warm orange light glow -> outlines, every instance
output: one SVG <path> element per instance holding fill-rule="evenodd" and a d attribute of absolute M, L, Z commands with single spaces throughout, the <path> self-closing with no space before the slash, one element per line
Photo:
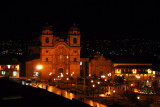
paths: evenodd
<path fill-rule="evenodd" d="M 63 73 L 61 73 L 61 77 L 63 77 Z"/>
<path fill-rule="evenodd" d="M 50 72 L 49 75 L 52 75 L 52 72 Z"/>
<path fill-rule="evenodd" d="M 91 76 L 91 74 L 88 75 Z"/>
<path fill-rule="evenodd" d="M 135 74 L 137 73 L 137 69 L 132 69 L 132 73 Z"/>
<path fill-rule="evenodd" d="M 70 78 L 66 78 L 68 82 L 69 79 Z"/>
<path fill-rule="evenodd" d="M 42 65 L 37 65 L 37 69 L 40 70 L 42 69 Z"/>
<path fill-rule="evenodd" d="M 155 71 L 153 71 L 153 74 L 155 74 Z"/>
<path fill-rule="evenodd" d="M 114 73 L 121 74 L 121 69 L 116 69 L 116 72 Z"/>
<path fill-rule="evenodd" d="M 133 84 L 130 85 L 133 86 Z"/>
<path fill-rule="evenodd" d="M 92 87 L 94 88 L 95 86 L 93 83 Z"/>
<path fill-rule="evenodd" d="M 152 70 L 150 69 L 147 70 L 149 75 L 150 74 L 152 73 Z"/>
<path fill-rule="evenodd" d="M 113 90 L 113 93 L 115 93 L 115 90 Z"/>
<path fill-rule="evenodd" d="M 19 70 L 19 65 L 16 66 L 17 70 Z"/>
<path fill-rule="evenodd" d="M 101 78 L 105 78 L 105 75 L 102 75 Z"/>
<path fill-rule="evenodd" d="M 100 84 L 99 80 L 97 83 Z"/>
<path fill-rule="evenodd" d="M 136 74 L 136 78 L 139 79 L 141 77 L 137 75 Z"/>
<path fill-rule="evenodd" d="M 95 81 L 91 80 L 91 84 L 92 83 Z"/>
<path fill-rule="evenodd" d="M 111 76 L 111 73 L 109 73 L 108 76 Z"/>

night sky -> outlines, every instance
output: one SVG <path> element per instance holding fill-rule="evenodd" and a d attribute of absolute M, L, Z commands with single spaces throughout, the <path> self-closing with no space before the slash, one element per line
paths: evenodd
<path fill-rule="evenodd" d="M 157 1 L 153 0 L 116 0 L 83 0 L 57 0 L 57 2 L 52 2 L 48 0 L 38 1 L 22 1 L 24 0 L 18 1 L 15 0 L 11 1 L 5 1 L 0 3 L 0 28 L 1 26 L 0 32 L 0 36 L 1 36 L 0 40 L 7 39 L 38 39 L 42 28 L 46 21 L 53 26 L 53 29 L 58 35 L 66 37 L 69 28 L 75 23 L 80 29 L 82 36 L 82 40 L 86 40 L 90 37 L 93 38 L 89 40 L 98 39 L 119 39 L 129 37 L 137 37 L 141 38 L 143 37 L 149 39 L 156 39 L 160 36 L 159 29 L 159 20 L 160 20 Z"/>

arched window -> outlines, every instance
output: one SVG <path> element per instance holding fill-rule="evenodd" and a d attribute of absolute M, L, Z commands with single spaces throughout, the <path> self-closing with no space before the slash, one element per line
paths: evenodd
<path fill-rule="evenodd" d="M 49 43 L 49 37 L 46 37 L 45 42 L 48 43 Z"/>
<path fill-rule="evenodd" d="M 77 39 L 75 37 L 73 40 L 73 43 L 77 44 L 75 43 L 77 43 Z"/>

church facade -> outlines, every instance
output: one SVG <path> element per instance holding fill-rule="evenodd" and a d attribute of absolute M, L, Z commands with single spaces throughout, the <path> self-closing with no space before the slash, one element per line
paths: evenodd
<path fill-rule="evenodd" d="M 102 55 L 100 55 L 97 51 L 97 54 L 92 59 L 88 58 L 80 58 L 81 50 L 80 41 L 81 33 L 80 35 L 80 30 L 74 25 L 70 28 L 67 35 L 67 39 L 65 40 L 61 38 L 56 36 L 52 29 L 52 26 L 46 25 L 44 27 L 40 36 L 41 46 L 37 48 L 38 47 L 33 47 L 29 48 L 32 49 L 31 54 L 36 54 L 36 56 L 40 56 L 39 58 L 35 58 L 32 60 L 26 62 L 26 77 L 28 78 L 33 77 L 37 77 L 42 80 L 46 80 L 60 77 L 62 76 L 67 77 L 72 76 L 73 78 L 82 77 L 92 76 L 95 75 L 100 78 L 114 79 L 114 76 L 122 76 L 127 80 L 135 80 L 140 78 L 144 80 L 148 79 L 152 81 L 155 77 L 156 72 L 152 70 L 152 63 L 145 63 L 137 60 L 133 61 L 129 58 L 127 62 L 126 63 L 127 58 L 123 58 L 116 61 L 110 60 L 111 59 L 107 59 Z"/>
<path fill-rule="evenodd" d="M 52 26 L 46 25 L 43 29 L 40 38 L 41 42 L 40 51 L 40 59 L 36 59 L 29 61 L 26 62 L 26 77 L 38 76 L 42 79 L 47 79 L 52 75 L 56 76 L 61 75 L 67 75 L 74 74 L 76 78 L 80 76 L 80 52 L 81 48 L 80 43 L 80 32 L 78 28 L 74 25 L 69 29 L 68 34 L 67 40 L 62 39 L 59 37 L 55 36 L 53 30 L 52 31 Z"/>

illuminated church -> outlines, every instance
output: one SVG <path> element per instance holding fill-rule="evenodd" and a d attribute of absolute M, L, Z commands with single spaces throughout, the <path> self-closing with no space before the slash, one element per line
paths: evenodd
<path fill-rule="evenodd" d="M 80 43 L 80 33 L 79 29 L 75 26 L 75 24 L 71 27 L 70 27 L 68 32 L 67 39 L 65 40 L 61 38 L 54 35 L 55 34 L 52 29 L 52 26 L 49 26 L 48 24 L 46 25 L 45 25 L 42 31 L 40 38 L 41 41 L 41 45 L 39 49 L 40 55 L 40 59 L 36 59 L 29 61 L 26 62 L 26 77 L 29 77 L 38 76 L 42 79 L 47 79 L 52 75 L 56 76 L 61 74 L 66 75 L 74 74 L 77 77 L 81 76 L 80 75 L 80 52 L 81 48 Z M 34 48 L 33 49 L 33 51 L 36 51 Z"/>
<path fill-rule="evenodd" d="M 129 57 L 129 61 L 124 61 L 128 59 L 126 58 L 121 59 L 123 60 L 114 61 L 107 59 L 102 55 L 100 55 L 98 51 L 96 55 L 95 55 L 93 59 L 85 58 L 80 58 L 81 50 L 80 42 L 80 38 L 81 36 L 80 31 L 75 25 L 75 24 L 71 27 L 70 27 L 67 35 L 67 39 L 65 40 L 59 37 L 53 32 L 52 27 L 47 24 L 46 24 L 42 30 L 42 32 L 40 37 L 41 45 L 37 47 L 29 47 L 30 54 L 37 54 L 38 58 L 35 58 L 26 62 L 26 77 L 29 78 L 33 77 L 37 77 L 42 80 L 47 80 L 50 78 L 56 78 L 62 76 L 66 77 L 66 75 L 68 76 L 72 76 L 73 78 L 96 75 L 96 76 L 114 79 L 114 76 L 124 76 L 126 79 L 133 80 L 141 78 L 141 79 L 145 80 L 147 79 L 152 80 L 155 78 L 156 72 L 151 70 L 152 68 L 152 63 L 141 62 L 137 60 L 133 61 Z"/>

